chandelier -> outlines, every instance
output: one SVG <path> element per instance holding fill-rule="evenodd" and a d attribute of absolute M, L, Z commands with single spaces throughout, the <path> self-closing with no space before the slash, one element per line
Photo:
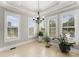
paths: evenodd
<path fill-rule="evenodd" d="M 33 20 L 37 21 L 35 22 L 39 24 L 40 23 L 44 20 L 44 15 L 41 19 L 40 16 L 39 5 L 39 0 L 38 3 L 38 8 L 37 17 L 33 17 Z"/>

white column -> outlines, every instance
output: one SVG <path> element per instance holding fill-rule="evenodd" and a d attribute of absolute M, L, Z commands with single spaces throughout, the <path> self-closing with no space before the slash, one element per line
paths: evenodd
<path fill-rule="evenodd" d="M 78 45 L 79 43 L 79 11 L 76 11 L 75 16 L 74 14 L 75 20 L 75 40 L 77 43 Z"/>

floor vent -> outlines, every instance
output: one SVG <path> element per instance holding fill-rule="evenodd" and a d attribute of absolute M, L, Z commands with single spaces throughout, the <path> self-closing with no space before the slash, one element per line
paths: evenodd
<path fill-rule="evenodd" d="M 11 50 L 16 49 L 16 47 L 12 47 L 12 48 L 9 49 Z"/>

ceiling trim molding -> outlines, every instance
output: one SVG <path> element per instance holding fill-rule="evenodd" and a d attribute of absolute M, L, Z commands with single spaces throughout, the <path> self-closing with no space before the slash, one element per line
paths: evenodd
<path fill-rule="evenodd" d="M 49 16 L 50 15 L 61 13 L 69 10 L 76 9 L 78 6 L 79 8 L 79 4 L 76 3 L 78 2 L 73 2 L 75 3 L 71 3 L 67 5 L 61 7 L 57 6 L 60 7 L 54 10 L 53 9 L 52 7 L 49 11 L 47 11 L 43 12 L 41 15 Z"/>
<path fill-rule="evenodd" d="M 1 3 L 0 6 L 1 7 L 7 10 L 16 11 L 14 12 L 25 14 L 29 16 L 33 16 L 35 13 L 29 10 L 26 10 L 19 8 L 16 7 L 8 4 L 9 3 Z"/>
<path fill-rule="evenodd" d="M 62 5 L 59 3 L 62 1 L 59 2 L 54 5 L 50 4 L 50 7 L 46 7 L 48 8 L 39 13 L 42 15 L 47 16 L 55 14 L 61 13 L 68 10 L 77 9 L 75 8 L 79 7 L 79 4 L 76 2 L 75 1 L 73 2 L 66 3 Z M 19 8 L 15 6 L 11 5 L 6 2 L 2 3 L 0 3 L 0 6 L 6 9 L 14 11 L 20 13 L 25 14 L 29 16 L 33 16 L 37 15 L 36 12 L 31 11 L 31 10 Z"/>

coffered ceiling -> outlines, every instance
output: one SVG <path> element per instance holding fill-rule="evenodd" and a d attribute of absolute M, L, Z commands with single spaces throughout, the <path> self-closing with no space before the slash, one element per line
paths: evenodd
<path fill-rule="evenodd" d="M 0 2 L 0 7 L 1 5 L 7 8 L 12 9 L 11 7 L 13 7 L 13 9 L 18 9 L 18 12 L 19 10 L 22 10 L 22 12 L 27 12 L 27 13 L 35 14 L 38 11 L 38 1 L 2 1 Z M 71 4 L 71 3 L 74 3 L 72 1 L 39 1 L 39 9 L 42 14 L 44 12 L 45 13 L 45 10 L 47 13 L 48 11 L 57 9 L 57 8 L 60 8 L 63 7 L 64 5 Z M 58 7 L 57 7 L 58 6 Z M 17 11 L 17 10 L 16 11 Z"/>
<path fill-rule="evenodd" d="M 38 10 L 38 1 L 17 1 L 11 2 L 13 1 L 7 1 L 7 3 L 13 6 L 25 9 L 27 9 L 34 12 Z M 43 11 L 52 6 L 56 6 L 54 5 L 58 4 L 58 2 L 52 1 L 39 1 L 39 10 L 42 11 Z"/>

